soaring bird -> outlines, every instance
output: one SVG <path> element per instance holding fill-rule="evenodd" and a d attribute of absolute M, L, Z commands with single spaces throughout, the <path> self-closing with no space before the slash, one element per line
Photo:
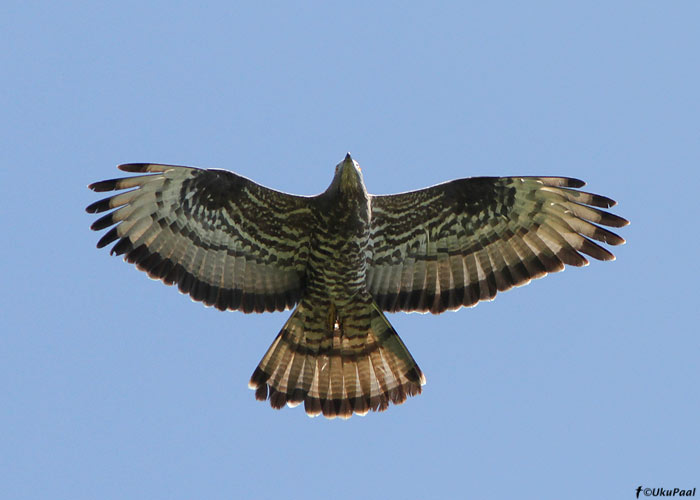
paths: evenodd
<path fill-rule="evenodd" d="M 496 294 L 569 266 L 587 266 L 585 255 L 601 260 L 614 260 L 614 255 L 590 239 L 617 246 L 625 241 L 602 226 L 624 227 L 629 221 L 600 209 L 616 205 L 610 198 L 577 190 L 586 183 L 566 177 L 477 177 L 454 180 L 420 190 L 391 195 L 368 195 L 359 165 L 349 154 L 336 166 L 333 181 L 323 193 L 315 196 L 298 196 L 269 189 L 230 171 L 157 164 L 123 164 L 118 169 L 142 175 L 97 182 L 88 187 L 96 192 L 127 190 L 87 206 L 89 214 L 116 209 L 91 224 L 94 231 L 114 226 L 97 242 L 98 249 L 116 241 L 111 251 L 167 285 L 177 285 L 180 292 L 217 309 L 256 312 L 294 310 L 253 373 L 249 383 L 259 401 L 268 400 L 274 409 L 303 403 L 308 416 L 343 417 L 383 410 L 421 392 L 425 377 L 384 313 L 402 311 L 441 313 L 495 298 Z"/>

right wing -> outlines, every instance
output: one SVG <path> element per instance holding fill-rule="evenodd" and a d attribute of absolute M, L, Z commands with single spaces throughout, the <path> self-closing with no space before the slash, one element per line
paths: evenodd
<path fill-rule="evenodd" d="M 228 309 L 246 312 L 280 311 L 292 307 L 300 300 L 309 250 L 311 218 L 308 198 L 279 192 L 262 186 L 232 172 L 153 164 L 127 164 L 118 166 L 122 171 L 153 174 L 104 181 L 91 184 L 89 188 L 98 192 L 137 188 L 96 202 L 85 208 L 91 214 L 117 209 L 94 222 L 91 229 L 99 230 L 116 225 L 98 241 L 98 249 L 116 241 L 110 253 L 125 255 L 124 259 L 168 285 L 177 284 L 180 291 L 191 295 L 192 299 L 223 310 Z"/>

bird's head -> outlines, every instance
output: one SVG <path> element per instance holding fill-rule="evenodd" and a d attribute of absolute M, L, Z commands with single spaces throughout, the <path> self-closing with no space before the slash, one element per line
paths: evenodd
<path fill-rule="evenodd" d="M 362 175 L 361 169 L 358 163 L 352 158 L 349 152 L 342 162 L 336 165 L 335 176 L 331 186 L 337 188 L 341 194 L 345 195 L 362 194 L 367 194 Z"/>

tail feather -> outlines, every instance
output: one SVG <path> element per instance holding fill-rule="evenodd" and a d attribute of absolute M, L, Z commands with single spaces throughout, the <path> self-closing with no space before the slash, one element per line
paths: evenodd
<path fill-rule="evenodd" d="M 329 418 L 349 418 L 353 413 L 364 415 L 370 411 L 384 411 L 390 403 L 401 404 L 406 398 L 420 393 L 425 378 L 400 338 L 376 304 L 369 298 L 340 311 L 333 307 L 321 307 L 302 301 L 284 326 L 252 375 L 249 385 L 255 392 L 256 400 L 269 400 L 272 407 L 295 406 L 304 401 L 306 413 L 313 417 L 322 414 Z"/>

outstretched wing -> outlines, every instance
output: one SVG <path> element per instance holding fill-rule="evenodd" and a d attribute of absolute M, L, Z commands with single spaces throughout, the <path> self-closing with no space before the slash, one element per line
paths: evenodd
<path fill-rule="evenodd" d="M 249 312 L 280 311 L 294 306 L 300 298 L 309 248 L 309 217 L 308 198 L 286 194 L 269 189 L 228 171 L 153 164 L 126 164 L 118 167 L 122 171 L 153 174 L 97 182 L 88 186 L 95 191 L 108 191 L 136 188 L 93 203 L 85 210 L 94 213 L 117 209 L 94 222 L 91 229 L 99 230 L 116 225 L 97 242 L 98 249 L 116 241 L 110 253 L 118 255 L 124 254 L 124 259 L 168 285 L 177 284 L 181 292 L 190 294 L 193 299 L 218 308 Z"/>
<path fill-rule="evenodd" d="M 394 195 L 372 197 L 371 255 L 367 275 L 368 289 L 382 309 L 388 311 L 416 311 L 438 313 L 492 299 L 496 293 L 563 269 L 564 265 L 583 266 L 589 264 L 582 253 L 600 260 L 612 260 L 615 256 L 588 238 L 614 245 L 625 243 L 621 237 L 597 225 L 621 227 L 629 223 L 624 219 L 594 207 L 608 208 L 616 204 L 610 198 L 574 190 L 586 184 L 578 179 L 551 177 L 481 177 L 456 180 L 421 190 Z"/>

